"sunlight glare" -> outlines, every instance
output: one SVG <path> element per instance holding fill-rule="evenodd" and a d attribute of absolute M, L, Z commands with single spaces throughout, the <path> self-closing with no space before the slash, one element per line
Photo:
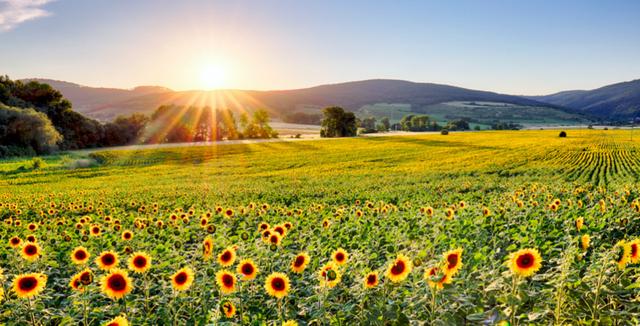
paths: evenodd
<path fill-rule="evenodd" d="M 222 66 L 214 65 L 207 65 L 202 69 L 200 73 L 200 77 L 201 85 L 207 90 L 211 90 L 218 89 L 224 86 L 225 78 L 225 71 Z"/>

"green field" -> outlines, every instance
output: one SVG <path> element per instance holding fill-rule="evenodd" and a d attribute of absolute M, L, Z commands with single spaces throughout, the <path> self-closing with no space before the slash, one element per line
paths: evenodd
<path fill-rule="evenodd" d="M 638 251 L 639 213 L 640 141 L 628 131 L 568 130 L 568 138 L 559 138 L 557 131 L 484 132 L 301 141 L 142 150 L 63 154 L 45 158 L 46 166 L 32 171 L 29 158 L 0 163 L 0 205 L 3 267 L 0 324 L 100 324 L 123 313 L 132 324 L 279 324 L 292 319 L 301 325 L 486 324 L 634 324 L 640 323 Z M 124 270 L 131 252 L 143 251 L 153 258 L 151 270 L 143 274 L 128 272 L 133 289 L 120 300 L 111 300 L 99 282 L 111 272 L 101 270 L 93 260 L 108 249 L 119 255 Z M 526 247 L 539 250 L 542 265 L 531 277 L 517 276 L 506 263 L 511 254 Z M 44 290 L 29 300 L 18 297 L 13 287 L 17 275 L 32 272 L 44 273 L 48 278 Z M 25 241 L 32 233 L 43 254 L 32 263 L 19 253 L 26 245 L 13 248 L 7 243 L 15 236 Z M 288 275 L 289 286 L 283 299 L 271 296 L 264 286 L 268 276 L 276 271 Z M 171 276 L 180 268 L 189 266 L 196 276 L 190 289 L 181 292 L 172 287 Z M 75 274 L 87 267 L 94 276 L 94 281 L 75 292 L 69 284 Z M 256 279 L 242 281 L 238 261 L 251 258 L 259 270 Z M 221 270 L 237 277 L 233 291 L 225 294 L 215 276 Z M 77 246 L 84 246 L 92 257 L 87 264 L 74 265 L 69 256 Z M 275 245 L 257 229 L 264 221 L 273 234 L 278 226 L 287 230 Z M 295 274 L 290 266 L 300 252 L 311 256 L 305 271 Z M 232 248 L 238 259 L 227 267 L 215 258 L 227 248 Z M 402 279 L 393 279 L 399 259 L 414 266 Z M 464 250 L 454 266 L 442 255 L 454 249 Z M 331 254 L 340 247 L 348 253 L 346 264 L 340 264 Z M 376 273 L 379 283 L 370 288 L 364 286 L 368 273 Z M 92 168 L 73 168 L 79 160 L 94 160 Z M 212 241 L 213 260 L 206 260 L 206 237 Z M 133 232 L 132 240 L 122 240 L 124 229 Z M 591 237 L 588 249 L 580 244 L 585 235 Z M 236 311 L 225 317 L 231 303 Z M 99 236 L 91 233 L 95 226 L 101 230 Z M 322 267 L 333 270 L 321 276 Z"/>
<path fill-rule="evenodd" d="M 449 121 L 459 119 L 467 119 L 472 121 L 471 128 L 479 126 L 483 129 L 489 129 L 492 123 L 496 121 L 518 123 L 526 126 L 531 125 L 577 125 L 590 123 L 584 117 L 547 107 L 524 106 L 506 103 L 463 101 L 457 101 L 430 105 L 422 107 L 413 107 L 408 104 L 388 104 L 384 103 L 364 106 L 357 111 L 358 115 L 362 117 L 373 116 L 377 118 L 388 117 L 392 123 L 399 122 L 402 117 L 409 114 L 425 114 L 436 120 L 439 124 L 444 125 Z"/>

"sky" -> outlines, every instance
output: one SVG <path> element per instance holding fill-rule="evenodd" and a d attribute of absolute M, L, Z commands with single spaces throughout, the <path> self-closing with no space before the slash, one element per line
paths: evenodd
<path fill-rule="evenodd" d="M 89 86 L 130 88 L 141 85 L 161 85 L 177 90 L 223 88 L 270 90 L 300 88 L 330 83 L 379 78 L 439 83 L 511 94 L 537 95 L 572 89 L 592 89 L 608 84 L 640 78 L 640 1 L 557 0 L 553 1 L 473 0 L 448 1 L 356 0 L 238 0 L 234 1 L 198 0 L 0 0 L 0 73 L 15 79 L 36 77 L 63 80 Z"/>

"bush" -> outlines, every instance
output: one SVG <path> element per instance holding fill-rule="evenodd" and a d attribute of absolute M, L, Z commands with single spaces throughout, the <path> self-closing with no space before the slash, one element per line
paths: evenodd
<path fill-rule="evenodd" d="M 37 157 L 32 159 L 32 168 L 33 170 L 37 170 L 43 168 L 45 165 L 45 163 L 43 159 L 39 157 Z"/>
<path fill-rule="evenodd" d="M 567 137 L 567 135 L 565 131 L 561 131 L 559 134 L 559 138 L 560 137 L 564 138 Z"/>
<path fill-rule="evenodd" d="M 441 131 L 441 135 L 448 135 L 449 133 L 450 132 L 446 129 L 442 129 Z"/>

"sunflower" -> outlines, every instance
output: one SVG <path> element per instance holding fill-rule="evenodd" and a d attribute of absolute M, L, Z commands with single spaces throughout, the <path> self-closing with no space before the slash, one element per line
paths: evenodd
<path fill-rule="evenodd" d="M 367 288 L 372 288 L 376 287 L 379 283 L 378 273 L 376 272 L 371 272 L 366 275 L 365 274 L 364 283 L 364 287 Z"/>
<path fill-rule="evenodd" d="M 96 237 L 100 236 L 101 234 L 101 229 L 99 225 L 93 225 L 90 229 L 90 235 Z"/>
<path fill-rule="evenodd" d="M 121 237 L 122 240 L 127 241 L 131 240 L 133 237 L 133 233 L 131 231 L 127 230 L 126 230 L 122 232 Z"/>
<path fill-rule="evenodd" d="M 171 282 L 174 289 L 178 291 L 183 291 L 188 290 L 191 286 L 194 280 L 194 274 L 193 270 L 189 267 L 184 267 L 171 276 Z"/>
<path fill-rule="evenodd" d="M 338 265 L 345 265 L 348 259 L 348 254 L 344 249 L 340 248 L 339 248 L 333 252 L 332 257 L 333 261 Z"/>
<path fill-rule="evenodd" d="M 265 222 L 261 222 L 258 226 L 258 232 L 262 232 L 269 229 L 270 227 L 270 225 L 269 224 Z"/>
<path fill-rule="evenodd" d="M 129 326 L 129 322 L 127 320 L 124 316 L 118 316 L 109 321 L 104 324 L 104 326 Z"/>
<path fill-rule="evenodd" d="M 220 288 L 222 293 L 226 294 L 230 294 L 236 291 L 235 290 L 236 278 L 234 274 L 227 270 L 221 270 L 216 273 L 216 282 Z"/>
<path fill-rule="evenodd" d="M 149 255 L 144 252 L 135 252 L 129 259 L 128 263 L 129 269 L 133 270 L 136 273 L 144 273 L 151 267 L 151 263 L 152 259 Z"/>
<path fill-rule="evenodd" d="M 234 212 L 233 209 L 229 208 L 224 211 L 224 213 L 225 217 L 229 218 L 234 216 Z"/>
<path fill-rule="evenodd" d="M 108 297 L 114 300 L 122 298 L 133 290 L 133 285 L 131 280 L 128 275 L 127 271 L 117 268 L 112 268 L 110 272 L 102 277 L 100 282 L 102 292 Z"/>
<path fill-rule="evenodd" d="M 391 282 L 396 283 L 400 282 L 407 278 L 412 269 L 412 263 L 410 259 L 400 253 L 395 260 L 388 267 L 385 275 Z"/>
<path fill-rule="evenodd" d="M 338 271 L 337 266 L 334 262 L 329 262 L 322 267 L 319 272 L 320 286 L 325 287 L 333 288 L 334 287 L 341 282 L 341 273 Z"/>
<path fill-rule="evenodd" d="M 95 261 L 98 266 L 101 270 L 109 271 L 117 266 L 119 262 L 118 257 L 116 253 L 111 251 L 106 251 L 101 253 L 99 257 L 97 257 Z"/>
<path fill-rule="evenodd" d="M 79 265 L 85 264 L 89 261 L 90 255 L 90 254 L 87 249 L 81 246 L 79 246 L 74 249 L 71 254 L 71 259 L 74 264 Z"/>
<path fill-rule="evenodd" d="M 282 323 L 282 326 L 298 326 L 298 323 L 294 320 L 287 320 Z"/>
<path fill-rule="evenodd" d="M 213 238 L 209 236 L 208 236 L 204 239 L 203 244 L 203 259 L 206 261 L 212 258 L 213 250 L 214 243 Z"/>
<path fill-rule="evenodd" d="M 243 276 L 243 280 L 254 280 L 258 272 L 258 269 L 252 260 L 248 259 L 247 259 L 240 261 L 237 268 L 237 272 Z"/>
<path fill-rule="evenodd" d="M 482 212 L 483 216 L 486 217 L 491 215 L 491 211 L 487 207 L 483 207 Z"/>
<path fill-rule="evenodd" d="M 28 261 L 32 262 L 37 260 L 41 255 L 41 249 L 37 243 L 26 242 L 23 245 L 20 253 L 23 258 Z"/>
<path fill-rule="evenodd" d="M 428 285 L 433 289 L 443 289 L 445 284 L 451 284 L 451 275 L 446 273 L 441 273 L 438 267 L 432 267 L 425 271 L 424 277 L 427 281 Z"/>
<path fill-rule="evenodd" d="M 630 262 L 631 254 L 631 249 L 628 242 L 621 240 L 614 246 L 614 250 L 616 250 L 616 254 L 617 254 L 615 261 L 615 262 L 618 266 L 619 269 L 624 269 L 625 266 Z"/>
<path fill-rule="evenodd" d="M 69 283 L 69 286 L 75 291 L 83 292 L 84 290 L 83 284 L 82 283 L 80 279 L 80 273 L 76 273 L 78 274 L 73 275 Z"/>
<path fill-rule="evenodd" d="M 226 267 L 230 266 L 234 263 L 236 258 L 236 254 L 235 250 L 231 247 L 227 247 L 223 252 L 218 255 L 218 262 L 221 266 Z"/>
<path fill-rule="evenodd" d="M 83 284 L 82 285 L 86 286 L 90 285 L 93 281 L 93 275 L 90 269 L 86 268 L 85 269 L 78 273 L 77 276 L 79 277 L 79 281 Z"/>
<path fill-rule="evenodd" d="M 310 256 L 306 253 L 302 252 L 304 253 L 299 253 L 292 262 L 291 264 L 291 268 L 294 273 L 301 273 L 304 271 L 310 260 Z"/>
<path fill-rule="evenodd" d="M 15 236 L 9 240 L 9 246 L 13 248 L 17 248 L 22 244 L 22 240 L 19 237 Z"/>
<path fill-rule="evenodd" d="M 34 223 L 29 223 L 27 226 L 27 228 L 28 230 L 33 232 L 34 231 L 38 228 L 38 225 Z"/>
<path fill-rule="evenodd" d="M 221 305 L 221 309 L 224 314 L 227 318 L 231 318 L 235 315 L 236 311 L 235 305 L 231 302 L 230 301 L 226 301 Z"/>
<path fill-rule="evenodd" d="M 38 295 L 45 288 L 47 281 L 47 276 L 42 273 L 31 273 L 29 274 L 24 274 L 18 275 L 14 278 L 13 283 L 13 290 L 19 298 L 31 298 Z"/>
<path fill-rule="evenodd" d="M 283 273 L 275 272 L 268 276 L 265 282 L 265 289 L 268 294 L 279 299 L 283 298 L 287 295 L 290 288 L 289 279 L 287 275 Z"/>
<path fill-rule="evenodd" d="M 510 256 L 509 263 L 508 263 L 511 270 L 514 274 L 523 277 L 528 277 L 536 273 L 541 267 L 542 259 L 538 250 L 534 249 L 526 248 L 513 253 Z"/>
<path fill-rule="evenodd" d="M 581 231 L 582 227 L 583 229 L 584 222 L 584 218 L 582 217 L 580 217 L 576 219 L 575 224 L 577 231 Z"/>
<path fill-rule="evenodd" d="M 282 225 L 278 225 L 273 228 L 273 232 L 275 232 L 279 234 L 284 237 L 286 233 L 286 228 Z"/>
<path fill-rule="evenodd" d="M 583 235 L 582 235 L 580 239 L 580 245 L 582 250 L 586 252 L 590 245 L 590 236 L 587 234 Z"/>
<path fill-rule="evenodd" d="M 268 239 L 268 243 L 278 246 L 280 243 L 282 238 L 279 234 L 279 233 L 272 232 L 269 237 Z"/>
<path fill-rule="evenodd" d="M 462 257 L 461 257 L 463 249 L 459 248 L 446 252 L 443 256 L 445 261 L 444 265 L 443 272 L 452 276 L 456 274 L 463 265 L 462 261 Z"/>
<path fill-rule="evenodd" d="M 630 263 L 635 264 L 639 262 L 637 261 L 640 261 L 640 239 L 636 239 L 629 242 L 630 252 Z"/>
<path fill-rule="evenodd" d="M 36 238 L 35 235 L 31 234 L 26 237 L 26 241 L 29 242 L 34 243 L 36 242 Z"/>

